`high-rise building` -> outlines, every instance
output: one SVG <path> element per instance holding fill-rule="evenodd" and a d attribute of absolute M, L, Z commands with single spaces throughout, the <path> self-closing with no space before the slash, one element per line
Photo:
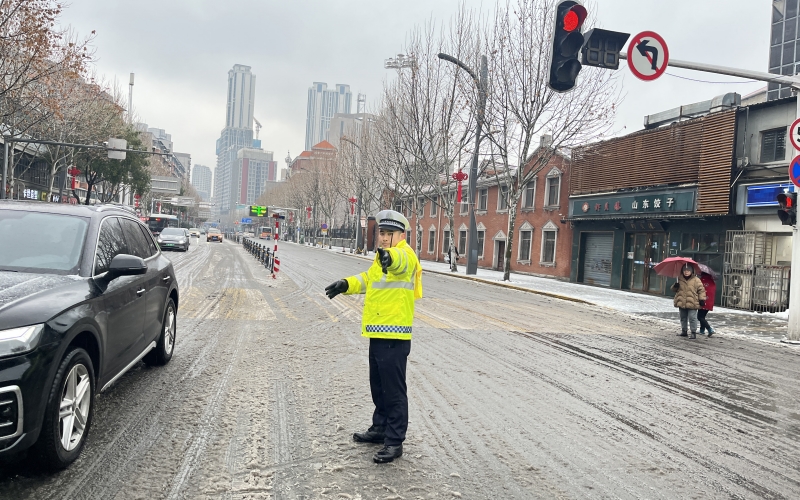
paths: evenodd
<path fill-rule="evenodd" d="M 196 164 L 192 170 L 192 177 L 191 184 L 194 186 L 202 200 L 207 201 L 209 200 L 211 193 L 212 177 L 212 173 L 210 168 L 204 165 Z"/>
<path fill-rule="evenodd" d="M 237 181 L 237 203 L 247 205 L 254 204 L 264 191 L 267 182 L 275 182 L 277 175 L 277 162 L 273 160 L 273 152 L 264 150 L 260 148 L 241 148 L 237 154 L 237 170 L 241 173 Z"/>
<path fill-rule="evenodd" d="M 328 133 L 331 120 L 335 114 L 340 113 L 350 114 L 352 95 L 349 85 L 336 84 L 335 89 L 328 90 L 326 83 L 314 82 L 308 90 L 307 117 L 306 127 L 305 150 L 311 150 L 315 144 L 328 139 Z"/>
<path fill-rule="evenodd" d="M 236 191 L 239 185 L 240 173 L 240 164 L 238 154 L 240 149 L 253 147 L 253 114 L 256 76 L 252 74 L 249 66 L 236 64 L 228 73 L 228 86 L 226 112 L 226 123 L 216 144 L 217 163 L 214 175 L 214 195 L 220 216 L 225 217 L 235 213 L 238 197 Z"/>
<path fill-rule="evenodd" d="M 793 76 L 800 73 L 800 29 L 798 21 L 799 0 L 773 0 L 772 4 L 771 35 L 768 69 L 770 73 Z M 767 100 L 787 97 L 791 96 L 792 92 L 790 86 L 768 83 Z"/>

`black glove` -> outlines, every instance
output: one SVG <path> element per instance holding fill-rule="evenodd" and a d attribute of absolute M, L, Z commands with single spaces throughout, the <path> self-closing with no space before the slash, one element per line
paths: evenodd
<path fill-rule="evenodd" d="M 329 299 L 334 298 L 337 294 L 343 293 L 347 291 L 349 287 L 347 281 L 343 280 L 338 280 L 325 288 L 325 292 Z"/>
<path fill-rule="evenodd" d="M 700 300 L 699 303 L 701 307 L 704 307 L 706 302 L 705 300 Z"/>
<path fill-rule="evenodd" d="M 379 260 L 382 268 L 383 274 L 387 274 L 387 269 L 392 263 L 392 259 L 390 253 L 386 250 L 378 247 L 377 253 L 378 251 Z"/>

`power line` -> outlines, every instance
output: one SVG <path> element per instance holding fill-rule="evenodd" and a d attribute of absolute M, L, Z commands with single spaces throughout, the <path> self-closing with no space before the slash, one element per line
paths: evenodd
<path fill-rule="evenodd" d="M 688 80 L 696 82 L 714 84 L 740 84 L 759 83 L 759 80 L 752 80 L 741 82 L 719 81 L 709 81 L 691 78 L 674 74 L 669 73 L 665 73 L 666 75 L 681 79 Z"/>

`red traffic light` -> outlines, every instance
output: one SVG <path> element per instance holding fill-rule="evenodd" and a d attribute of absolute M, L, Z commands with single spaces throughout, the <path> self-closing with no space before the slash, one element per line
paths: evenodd
<path fill-rule="evenodd" d="M 781 207 L 782 208 L 793 208 L 793 196 L 781 193 L 777 195 L 777 200 Z"/>
<path fill-rule="evenodd" d="M 563 29 L 568 32 L 572 32 L 580 29 L 587 16 L 587 11 L 582 5 L 575 5 L 564 15 L 563 22 Z"/>

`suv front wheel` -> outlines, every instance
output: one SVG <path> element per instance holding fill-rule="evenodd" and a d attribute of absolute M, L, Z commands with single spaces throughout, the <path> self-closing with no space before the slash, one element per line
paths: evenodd
<path fill-rule="evenodd" d="M 65 355 L 56 373 L 47 404 L 41 434 L 35 446 L 39 458 L 43 465 L 51 469 L 64 469 L 78 458 L 86 441 L 92 421 L 94 406 L 95 376 L 91 359 L 83 348 L 74 348 Z"/>

